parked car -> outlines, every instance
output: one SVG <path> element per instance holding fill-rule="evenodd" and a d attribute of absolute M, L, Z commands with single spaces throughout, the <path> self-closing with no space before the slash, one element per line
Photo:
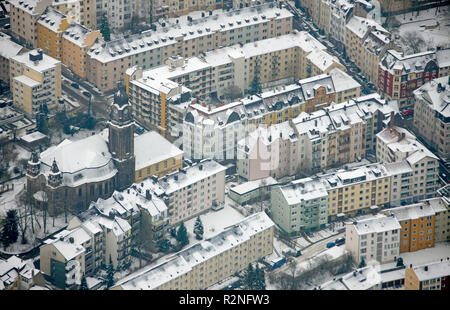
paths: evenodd
<path fill-rule="evenodd" d="M 335 246 L 336 244 L 333 242 L 328 242 L 326 246 L 326 248 L 331 248 Z"/>
<path fill-rule="evenodd" d="M 413 114 L 413 110 L 406 110 L 402 112 L 402 116 L 406 117 L 414 115 Z"/>
<path fill-rule="evenodd" d="M 3 29 L 8 30 L 6 29 L 10 29 L 10 24 L 5 24 L 3 28 Z"/>
<path fill-rule="evenodd" d="M 345 243 L 345 238 L 339 238 L 335 240 L 335 245 L 337 246 L 341 245 Z"/>
<path fill-rule="evenodd" d="M 79 89 L 79 85 L 77 83 L 73 83 L 70 85 L 74 88 Z"/>
<path fill-rule="evenodd" d="M 91 93 L 87 92 L 88 91 L 83 91 L 82 94 L 87 97 L 91 97 L 92 96 Z"/>

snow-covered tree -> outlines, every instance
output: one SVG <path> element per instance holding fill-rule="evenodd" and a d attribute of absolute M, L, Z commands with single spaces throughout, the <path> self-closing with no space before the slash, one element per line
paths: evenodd
<path fill-rule="evenodd" d="M 184 222 L 182 222 L 179 227 L 177 233 L 177 240 L 182 247 L 188 244 L 189 243 L 189 239 L 188 239 L 186 227 L 185 228 Z"/>
<path fill-rule="evenodd" d="M 195 223 L 194 227 L 194 231 L 193 231 L 196 236 L 197 241 L 198 240 L 202 240 L 203 238 L 204 228 L 202 222 L 200 218 L 200 216 L 198 216 Z"/>
<path fill-rule="evenodd" d="M 111 254 L 109 257 L 109 263 L 107 267 L 106 285 L 106 287 L 107 289 L 113 286 L 114 284 L 114 274 L 115 272 L 111 257 Z"/>
<path fill-rule="evenodd" d="M 6 217 L 3 222 L 3 227 L 1 237 L 3 245 L 5 248 L 11 244 L 17 241 L 19 235 L 18 228 L 17 219 L 17 215 L 16 210 L 8 210 L 7 213 Z"/>

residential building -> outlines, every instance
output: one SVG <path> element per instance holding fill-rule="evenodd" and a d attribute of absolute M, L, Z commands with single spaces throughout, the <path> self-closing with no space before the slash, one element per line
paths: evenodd
<path fill-rule="evenodd" d="M 13 102 L 14 106 L 25 112 L 29 116 L 35 116 L 43 104 L 47 105 L 48 111 L 53 111 L 57 108 L 58 100 L 61 95 L 61 62 L 43 53 L 42 49 L 37 49 L 15 56 L 10 59 L 10 85 L 13 98 Z"/>
<path fill-rule="evenodd" d="M 0 290 L 28 290 L 35 286 L 45 286 L 46 283 L 44 278 L 39 269 L 36 269 L 32 261 L 33 260 L 23 260 L 18 257 L 14 255 L 6 259 L 0 259 Z"/>
<path fill-rule="evenodd" d="M 76 75 L 82 79 L 87 79 L 88 66 L 89 62 L 87 52 L 93 44 L 99 40 L 103 40 L 101 33 L 97 30 L 92 30 L 76 22 L 71 22 L 62 35 L 62 57 L 61 61 Z"/>
<path fill-rule="evenodd" d="M 84 5 L 83 5 L 85 0 L 53 0 L 52 3 L 51 7 L 55 9 L 55 10 L 68 17 L 68 18 L 77 22 L 83 22 L 84 16 Z"/>
<path fill-rule="evenodd" d="M 47 276 L 56 287 L 63 289 L 68 288 L 81 283 L 81 279 L 85 272 L 85 256 L 87 251 L 91 252 L 91 241 L 90 237 L 82 227 L 70 231 L 66 230 L 61 231 L 52 238 L 46 240 L 40 248 L 40 269 L 43 274 Z"/>
<path fill-rule="evenodd" d="M 329 35 L 329 38 L 340 52 L 343 52 L 345 49 L 346 25 L 355 12 L 355 4 L 347 0 L 339 0 L 337 1 L 328 1 L 330 10 L 330 23 L 328 28 L 329 32 L 325 31 L 325 33 Z"/>
<path fill-rule="evenodd" d="M 324 228 L 327 223 L 328 205 L 328 195 L 327 191 L 319 179 L 308 178 L 293 181 L 286 185 L 273 187 L 271 191 L 270 204 L 270 209 L 274 222 L 285 232 L 292 235 L 300 234 L 301 232 Z"/>
<path fill-rule="evenodd" d="M 48 6 L 39 18 L 37 22 L 37 36 L 38 40 L 37 45 L 46 54 L 62 62 L 63 49 L 62 42 L 62 36 L 64 32 L 69 26 L 71 19 L 66 16 L 52 7 Z"/>
<path fill-rule="evenodd" d="M 284 176 L 293 175 L 297 172 L 300 158 L 298 155 L 298 139 L 292 127 L 290 127 L 288 121 L 268 127 L 261 127 L 251 133 L 246 137 L 238 142 L 237 149 L 237 173 L 244 178 L 250 181 L 271 176 L 275 178 L 280 178 Z"/>
<path fill-rule="evenodd" d="M 230 188 L 228 194 L 231 199 L 240 205 L 244 205 L 248 204 L 257 203 L 262 201 L 266 199 L 270 194 L 270 189 L 279 183 L 272 177 L 268 177 L 252 181 L 245 182 Z"/>
<path fill-rule="evenodd" d="M 221 47 L 248 43 L 287 34 L 292 31 L 292 15 L 287 9 L 275 7 L 271 4 L 265 4 L 258 9 L 253 7 L 232 11 L 219 13 L 201 18 L 193 19 L 187 17 L 170 19 L 157 25 L 155 30 L 150 30 L 131 36 L 126 39 L 114 40 L 106 43 L 101 41 L 93 45 L 88 52 L 89 60 L 88 80 L 102 91 L 107 91 L 115 88 L 118 80 L 125 80 L 125 70 L 135 65 L 141 66 L 144 70 L 162 65 L 169 57 L 179 55 L 185 58 L 194 56 Z"/>
<path fill-rule="evenodd" d="M 273 240 L 275 225 L 263 211 L 250 216 L 212 237 L 195 244 L 175 254 L 173 258 L 155 266 L 148 267 L 117 282 L 112 290 L 134 290 L 138 289 L 149 290 L 157 289 L 164 290 L 186 289 L 195 290 L 205 289 L 231 276 L 237 272 L 244 270 L 251 264 L 272 253 L 273 249 Z"/>
<path fill-rule="evenodd" d="M 249 133 L 255 130 L 262 125 L 267 127 L 285 122 L 297 116 L 303 111 L 313 111 L 325 107 L 333 101 L 339 101 L 359 95 L 361 86 L 338 68 L 331 70 L 329 74 L 302 80 L 297 83 L 275 88 L 257 95 L 252 95 L 235 102 L 214 108 L 207 107 L 206 103 L 190 105 L 183 124 L 183 144 L 186 158 L 206 158 L 211 155 L 220 160 L 236 158 L 236 154 L 232 147 L 235 145 Z M 230 150 L 223 153 L 225 144 L 221 141 L 226 127 Z M 377 99 L 366 98 L 362 101 L 375 101 L 370 110 L 378 106 Z M 257 179 L 261 177 L 251 176 L 250 179 Z M 210 132 L 214 130 L 212 135 L 202 134 Z"/>
<path fill-rule="evenodd" d="M 13 36 L 28 47 L 35 48 L 38 46 L 37 26 L 38 19 L 48 6 L 51 6 L 53 0 L 10 0 L 10 17 L 11 31 Z"/>
<path fill-rule="evenodd" d="M 130 101 L 133 106 L 133 116 L 142 125 L 158 131 L 161 135 L 165 136 L 169 134 L 173 136 L 178 136 L 182 130 L 182 123 L 187 107 L 191 101 L 191 90 L 178 83 L 165 79 L 155 79 L 151 77 L 144 76 L 141 68 L 135 66 L 127 70 L 127 91 L 129 95 Z"/>
<path fill-rule="evenodd" d="M 335 67 L 345 70 L 337 58 L 329 55 L 325 52 L 321 53 L 313 53 L 318 49 L 326 49 L 319 42 L 306 32 L 295 32 L 254 42 L 216 49 L 202 54 L 201 56 L 184 59 L 180 56 L 167 58 L 166 65 L 144 71 L 142 76 L 159 80 L 170 80 L 184 85 L 193 91 L 191 95 L 201 100 L 206 100 L 211 97 L 217 98 L 221 100 L 225 99 L 231 88 L 235 87 L 237 92 L 244 95 L 251 91 L 251 85 L 256 75 L 262 88 L 279 84 L 284 84 L 315 74 L 327 73 Z M 308 74 L 303 69 L 300 64 L 307 65 Z M 304 55 L 309 57 L 300 59 Z"/>
<path fill-rule="evenodd" d="M 427 145 L 435 151 L 437 155 L 445 160 L 450 160 L 450 143 L 449 139 L 450 135 L 450 76 L 437 78 L 432 81 L 428 82 L 413 92 L 414 96 L 414 125 L 415 133 L 422 138 Z"/>
<path fill-rule="evenodd" d="M 26 136 L 29 131 L 33 131 L 36 127 L 36 125 L 31 118 L 28 117 L 23 113 L 12 107 L 4 106 L 0 111 L 0 128 L 3 130 L 0 134 L 0 141 L 4 142 L 5 140 L 9 141 L 13 140 L 14 141 L 23 137 Z"/>
<path fill-rule="evenodd" d="M 450 48 L 443 49 L 439 46 L 437 46 L 436 49 L 436 56 L 437 62 L 439 66 L 439 77 L 448 76 L 450 75 Z"/>
<path fill-rule="evenodd" d="M 295 118 L 282 124 L 293 129 L 293 136 L 296 140 L 296 147 L 291 146 L 291 152 L 296 154 L 294 158 L 287 157 L 281 153 L 275 155 L 280 149 L 271 147 L 272 143 L 260 144 L 255 144 L 255 139 L 244 139 L 238 143 L 238 157 L 237 170 L 240 175 L 250 181 L 267 175 L 271 170 L 261 171 L 261 163 L 270 162 L 274 167 L 283 166 L 281 162 L 288 162 L 292 165 L 289 171 L 277 171 L 277 177 L 287 176 L 296 173 L 302 173 L 307 175 L 360 160 L 366 156 L 366 152 L 375 150 L 375 136 L 392 117 L 395 107 L 389 103 L 380 99 L 379 95 L 373 94 L 353 99 L 347 102 L 336 104 L 332 103 L 327 107 L 309 114 L 303 112 Z M 274 143 L 279 135 L 272 135 Z M 265 132 L 270 133 L 269 127 Z"/>
<path fill-rule="evenodd" d="M 405 290 L 450 290 L 450 262 L 447 257 L 447 260 L 443 260 L 418 266 L 413 266 L 405 270 Z"/>
<path fill-rule="evenodd" d="M 214 205 L 218 205 L 224 203 L 225 187 L 225 167 L 212 160 L 208 159 L 185 167 L 176 172 L 166 175 L 160 178 L 154 177 L 144 180 L 141 185 L 142 190 L 150 189 L 150 194 L 155 195 L 166 203 L 168 209 L 169 225 L 173 225 L 189 219 L 207 211 Z"/>
<path fill-rule="evenodd" d="M 376 261 L 380 263 L 385 263 L 394 261 L 400 254 L 399 250 L 400 242 L 400 235 L 401 227 L 397 219 L 391 216 L 378 215 L 373 217 L 355 222 L 345 224 L 345 249 L 350 252 L 352 256 L 357 263 L 364 261 L 366 264 L 371 261 Z"/>
<path fill-rule="evenodd" d="M 91 0 L 94 11 L 92 13 L 92 21 L 94 24 L 96 29 L 99 29 L 102 24 L 102 19 L 105 14 L 110 28 L 114 31 L 118 31 L 131 26 L 133 22 L 136 23 L 144 18 L 149 20 L 150 12 L 150 8 L 149 1 L 141 0 L 121 1 L 95 0 Z M 156 10 L 158 6 L 157 1 L 151 0 L 153 3 L 153 9 Z M 94 28 L 94 26 L 88 28 Z"/>
<path fill-rule="evenodd" d="M 46 275 L 55 286 L 62 289 L 69 288 L 76 284 L 80 284 L 82 276 L 91 275 L 98 271 L 101 265 L 107 265 L 111 262 L 115 268 L 127 266 L 131 263 L 130 253 L 131 247 L 131 239 L 132 229 L 129 223 L 124 219 L 111 213 L 107 215 L 103 215 L 94 207 L 72 219 L 65 230 L 61 231 L 52 238 L 48 239 L 40 248 L 41 271 Z"/>
<path fill-rule="evenodd" d="M 377 84 L 378 78 L 378 65 L 386 51 L 395 47 L 390 33 L 373 20 L 356 16 L 353 16 L 348 22 L 346 26 L 346 39 L 345 37 L 346 54 L 349 59 L 353 61 L 370 82 Z"/>
<path fill-rule="evenodd" d="M 389 99 L 398 101 L 399 110 L 405 110 L 412 109 L 414 105 L 412 99 L 413 95 L 413 91 L 430 81 L 439 77 L 439 67 L 436 58 L 436 52 L 432 51 L 422 52 L 410 55 L 404 55 L 394 50 L 388 50 L 379 63 L 378 84 L 378 89 Z"/>
<path fill-rule="evenodd" d="M 183 164 L 183 152 L 156 132 L 152 131 L 143 134 L 135 138 L 134 152 L 136 157 L 135 176 L 135 182 L 138 183 L 154 175 L 160 177 L 182 168 Z"/>
<path fill-rule="evenodd" d="M 21 53 L 25 51 L 24 47 L 10 40 L 10 37 L 5 34 L 0 32 L 0 81 L 8 85 L 10 84 L 10 58 L 14 57 Z"/>

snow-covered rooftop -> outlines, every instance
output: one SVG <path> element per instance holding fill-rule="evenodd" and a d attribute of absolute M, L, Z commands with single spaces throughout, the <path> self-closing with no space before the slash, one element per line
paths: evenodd
<path fill-rule="evenodd" d="M 284 197 L 286 201 L 289 205 L 300 204 L 304 201 L 308 201 L 321 198 L 324 198 L 328 196 L 326 189 L 323 185 L 318 179 L 305 178 L 293 181 L 287 185 L 281 187 L 281 192 Z"/>
<path fill-rule="evenodd" d="M 33 88 L 41 85 L 41 83 L 29 77 L 24 75 L 20 75 L 13 78 L 13 80 L 14 80 L 24 85 L 30 87 L 28 88 Z"/>
<path fill-rule="evenodd" d="M 60 32 L 64 30 L 60 28 L 61 24 L 67 17 L 63 14 L 52 7 L 50 6 L 45 9 L 45 10 L 38 20 L 38 24 L 39 24 L 53 31 L 54 32 Z"/>
<path fill-rule="evenodd" d="M 136 159 L 135 168 L 137 170 L 142 169 L 149 166 L 162 161 L 182 155 L 184 151 L 182 151 L 160 135 L 160 134 L 154 131 L 150 131 L 143 134 L 135 138 L 134 146 L 134 150 Z"/>
<path fill-rule="evenodd" d="M 1 36 L 0 34 L 0 56 L 5 58 L 8 59 L 17 55 L 23 48 L 24 47 L 10 40 L 11 39 L 7 36 L 2 34 Z"/>
<path fill-rule="evenodd" d="M 450 260 L 446 259 L 448 260 L 438 261 L 434 263 L 426 264 L 422 266 L 419 266 L 413 267 L 413 269 L 419 281 L 423 281 L 437 278 L 446 277 L 450 275 Z"/>
<path fill-rule="evenodd" d="M 67 29 L 64 31 L 63 38 L 81 47 L 85 47 L 85 41 L 86 35 L 92 32 L 93 31 L 89 29 L 78 23 L 74 21 L 72 21 Z"/>
<path fill-rule="evenodd" d="M 190 272 L 193 267 L 218 255 L 223 252 L 236 247 L 248 240 L 254 235 L 260 232 L 271 228 L 274 224 L 264 212 L 259 212 L 247 218 L 218 234 L 212 237 L 199 242 L 184 250 L 176 254 L 175 257 L 159 265 L 144 269 L 133 274 L 115 284 L 126 290 L 147 290 L 154 289 L 172 280 Z"/>
<path fill-rule="evenodd" d="M 172 18 L 164 22 L 165 26 L 158 25 L 156 31 L 150 30 L 131 36 L 126 39 L 121 39 L 108 42 L 99 42 L 91 47 L 89 54 L 91 58 L 96 59 L 101 62 L 107 62 L 141 53 L 163 46 L 176 44 L 178 38 L 185 41 L 210 35 L 220 32 L 249 27 L 275 19 L 283 19 L 290 18 L 294 15 L 284 8 L 281 9 L 273 4 L 264 4 L 257 7 L 250 7 L 228 12 L 220 10 L 216 10 L 213 15 L 199 18 L 193 18 L 192 23 L 187 16 Z"/>
<path fill-rule="evenodd" d="M 378 233 L 387 231 L 391 231 L 397 229 L 397 230 L 401 229 L 401 226 L 396 218 L 391 216 L 378 215 L 370 218 L 358 221 L 354 224 L 353 224 L 358 234 L 361 235 L 372 233 Z"/>
<path fill-rule="evenodd" d="M 450 93 L 449 76 L 437 78 L 425 84 L 419 88 L 414 91 L 414 95 L 417 100 L 423 100 L 429 104 L 431 108 L 441 115 L 445 118 L 450 117 Z M 439 84 L 441 84 L 441 88 L 439 90 Z M 446 89 L 442 89 L 443 86 Z"/>
<path fill-rule="evenodd" d="M 18 55 L 11 58 L 12 59 L 17 62 L 22 64 L 30 69 L 34 70 L 38 72 L 42 73 L 48 70 L 53 69 L 59 64 L 61 63 L 61 62 L 49 56 L 44 53 L 42 53 L 42 60 L 34 61 L 30 60 L 30 54 L 37 54 L 39 49 L 35 49 Z"/>
<path fill-rule="evenodd" d="M 230 188 L 230 191 L 237 193 L 238 195 L 242 195 L 250 192 L 254 190 L 258 189 L 262 186 L 271 186 L 279 183 L 272 177 L 268 177 L 266 178 L 251 181 L 245 182 L 234 187 Z"/>

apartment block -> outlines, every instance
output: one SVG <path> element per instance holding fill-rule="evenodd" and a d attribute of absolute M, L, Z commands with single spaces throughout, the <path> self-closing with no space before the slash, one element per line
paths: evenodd
<path fill-rule="evenodd" d="M 394 261 L 400 254 L 399 250 L 400 242 L 400 235 L 401 227 L 397 219 L 391 216 L 378 215 L 370 218 L 351 223 L 345 223 L 345 249 L 350 252 L 357 264 L 363 260 L 366 264 L 371 261 L 376 261 L 381 264 Z"/>
<path fill-rule="evenodd" d="M 378 83 L 379 90 L 389 99 L 398 101 L 399 110 L 412 109 L 414 105 L 413 98 L 413 91 L 430 81 L 439 77 L 439 65 L 436 58 L 436 51 L 429 51 L 408 55 L 404 55 L 394 50 L 388 50 L 385 55 L 381 60 L 379 64 Z"/>
<path fill-rule="evenodd" d="M 171 290 L 182 289 L 198 290 L 207 288 L 230 276 L 247 268 L 251 264 L 273 252 L 273 240 L 275 225 L 263 211 L 250 216 L 212 237 L 195 244 L 181 251 L 169 260 L 161 264 L 141 270 L 119 281 L 111 290 Z"/>
<path fill-rule="evenodd" d="M 450 262 L 447 257 L 447 260 L 443 260 L 418 266 L 411 266 L 405 270 L 405 290 L 450 290 Z"/>
<path fill-rule="evenodd" d="M 435 213 L 432 207 L 424 202 L 390 209 L 383 211 L 388 215 L 393 215 L 399 222 L 401 226 L 400 243 L 400 253 L 406 252 L 410 252 L 419 250 L 434 246 L 435 242 L 434 238 L 435 234 L 435 229 L 434 225 L 435 221 Z"/>
<path fill-rule="evenodd" d="M 103 91 L 114 89 L 120 79 L 125 80 L 125 71 L 130 67 L 137 65 L 145 69 L 156 67 L 164 64 L 167 59 L 173 56 L 191 57 L 218 48 L 242 43 L 243 44 L 283 35 L 288 34 L 292 31 L 292 15 L 287 9 L 275 7 L 273 3 L 257 7 L 245 8 L 238 10 L 218 13 L 195 19 L 188 17 L 170 19 L 157 25 L 155 30 L 150 30 L 131 36 L 126 39 L 116 40 L 108 42 L 99 42 L 93 45 L 88 53 L 89 57 L 89 65 L 88 80 Z"/>
<path fill-rule="evenodd" d="M 277 185 L 278 183 L 275 179 L 271 177 L 260 179 L 252 181 L 245 182 L 230 188 L 228 194 L 231 199 L 240 205 L 251 204 L 256 202 L 260 202 L 265 199 L 270 198 L 270 194 L 271 188 Z"/>
<path fill-rule="evenodd" d="M 294 84 L 278 87 L 257 95 L 252 95 L 235 102 L 214 108 L 205 104 L 191 104 L 185 117 L 183 133 L 185 156 L 197 156 L 194 158 L 205 158 L 209 156 L 218 156 L 212 158 L 223 159 L 237 158 L 232 150 L 224 152 L 224 145 L 221 139 L 223 135 L 221 128 L 228 128 L 230 135 L 227 134 L 227 143 L 231 147 L 235 145 L 249 133 L 261 126 L 270 126 L 288 121 L 305 111 L 312 111 L 326 107 L 332 102 L 355 97 L 360 93 L 360 85 L 345 73 L 336 68 L 329 73 L 312 78 L 301 80 Z M 202 133 L 208 133 L 214 128 L 214 134 L 210 136 Z M 233 139 L 232 131 L 236 133 Z M 253 176 L 249 179 L 258 179 Z M 374 103 L 373 107 L 378 106 Z"/>
<path fill-rule="evenodd" d="M 13 96 L 13 105 L 29 115 L 34 116 L 38 112 L 41 105 L 45 103 L 50 111 L 55 109 L 58 103 L 58 100 L 61 95 L 61 62 L 45 54 L 39 48 L 16 56 L 10 59 L 10 85 Z"/>
<path fill-rule="evenodd" d="M 428 82 L 413 92 L 414 96 L 414 125 L 415 133 L 423 139 L 436 153 L 440 157 L 446 160 L 450 159 L 450 143 L 449 139 L 450 133 L 450 76 L 437 78 L 432 81 Z"/>
<path fill-rule="evenodd" d="M 5 34 L 0 32 L 0 79 L 2 83 L 9 85 L 10 83 L 10 58 L 16 56 L 21 53 L 25 51 L 24 47 L 10 40 L 10 37 Z"/>
<path fill-rule="evenodd" d="M 48 6 L 51 6 L 53 0 L 10 0 L 10 21 L 12 34 L 23 43 L 30 47 L 38 47 L 37 23 L 40 16 Z"/>
<path fill-rule="evenodd" d="M 379 72 L 378 66 L 382 58 L 387 50 L 396 48 L 389 32 L 373 20 L 356 16 L 353 16 L 348 22 L 346 26 L 346 39 L 345 37 L 346 54 L 350 60 L 352 60 L 370 82 L 377 84 Z"/>
<path fill-rule="evenodd" d="M 268 127 L 261 127 L 251 133 L 246 137 L 238 142 L 237 151 L 237 173 L 242 177 L 250 181 L 268 177 L 280 178 L 284 176 L 293 175 L 297 172 L 300 158 L 298 155 L 298 139 L 292 127 L 290 127 L 288 121 Z"/>
<path fill-rule="evenodd" d="M 91 46 L 96 42 L 103 39 L 99 30 L 92 30 L 76 22 L 71 22 L 62 35 L 62 57 L 61 61 L 75 74 L 84 80 L 87 76 L 88 68 L 88 57 L 87 53 Z"/>
<path fill-rule="evenodd" d="M 295 118 L 282 124 L 293 130 L 291 139 L 296 138 L 296 146 L 290 152 L 297 155 L 293 157 L 274 153 L 283 148 L 273 148 L 272 143 L 260 144 L 254 143 L 255 139 L 244 139 L 238 143 L 238 154 L 237 171 L 241 176 L 250 180 L 256 179 L 267 175 L 270 171 L 260 171 L 261 164 L 269 162 L 275 167 L 283 167 L 285 162 L 292 165 L 289 171 L 278 170 L 277 177 L 287 176 L 299 172 L 307 175 L 345 164 L 357 161 L 365 157 L 367 151 L 375 151 L 375 135 L 385 126 L 385 122 L 389 121 L 395 109 L 392 104 L 380 99 L 379 95 L 373 94 L 353 99 L 340 104 L 332 104 L 320 110 L 310 113 L 303 112 Z M 269 137 L 271 126 L 264 130 Z M 277 140 L 279 135 L 272 135 L 273 142 Z"/>
<path fill-rule="evenodd" d="M 238 92 L 245 95 L 250 91 L 253 80 L 257 76 L 262 87 L 285 83 L 308 77 L 312 74 L 328 73 L 332 68 L 338 66 L 341 70 L 345 70 L 338 60 L 325 52 L 321 53 L 313 53 L 318 49 L 326 49 L 308 33 L 295 31 L 292 33 L 250 43 L 221 48 L 204 53 L 200 56 L 184 59 L 180 56 L 176 57 L 171 57 L 166 61 L 166 65 L 145 71 L 142 75 L 156 79 L 167 79 L 184 85 L 192 90 L 193 96 L 202 100 L 206 100 L 211 97 L 223 100 L 231 88 L 235 87 Z M 307 55 L 312 57 L 300 59 L 303 54 L 300 50 L 308 50 Z M 304 63 L 310 70 L 308 75 L 299 64 Z"/>
<path fill-rule="evenodd" d="M 62 62 L 63 49 L 62 42 L 62 36 L 64 32 L 69 26 L 71 19 L 65 15 L 50 6 L 45 9 L 45 10 L 38 20 L 37 25 L 37 32 L 38 42 L 37 46 L 42 49 L 44 53 Z"/>
<path fill-rule="evenodd" d="M 51 8 L 52 7 L 53 8 L 64 15 L 77 22 L 82 22 L 82 18 L 84 18 L 84 11 L 83 2 L 85 0 L 53 0 Z"/>
<path fill-rule="evenodd" d="M 141 191 L 149 189 L 151 194 L 163 200 L 168 208 L 169 225 L 173 225 L 189 219 L 207 211 L 214 205 L 218 205 L 224 202 L 225 188 L 225 167 L 212 160 L 207 159 L 185 167 L 176 172 L 166 175 L 160 178 L 154 177 L 144 180 L 141 185 Z"/>
<path fill-rule="evenodd" d="M 127 86 L 127 91 L 129 95 L 129 99 L 133 107 L 133 115 L 136 120 L 143 125 L 158 131 L 161 135 L 165 136 L 169 134 L 173 136 L 178 136 L 182 130 L 182 120 L 189 104 L 191 103 L 191 90 L 181 84 L 165 79 L 155 79 L 151 77 L 144 76 L 141 68 L 135 66 L 126 70 Z"/>
<path fill-rule="evenodd" d="M 324 228 L 327 223 L 328 205 L 328 194 L 325 188 L 319 179 L 308 178 L 293 181 L 286 185 L 273 187 L 271 191 L 270 203 L 270 209 L 274 222 L 284 231 L 289 234 L 298 234 L 301 232 Z"/>

